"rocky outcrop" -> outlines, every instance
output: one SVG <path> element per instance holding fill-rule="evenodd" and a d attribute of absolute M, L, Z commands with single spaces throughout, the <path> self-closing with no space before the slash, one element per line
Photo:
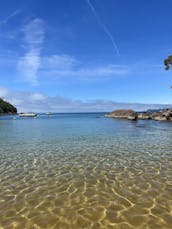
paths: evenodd
<path fill-rule="evenodd" d="M 161 110 L 158 112 L 153 112 L 151 116 L 151 119 L 159 121 L 172 121 L 172 110 L 171 109 L 167 109 L 165 110 Z"/>
<path fill-rule="evenodd" d="M 137 113 L 135 111 L 131 110 L 116 110 L 111 112 L 107 114 L 106 113 L 106 117 L 117 118 L 123 119 L 136 120 L 137 118 Z"/>
<path fill-rule="evenodd" d="M 162 109 L 164 110 L 152 111 L 142 112 L 136 113 L 135 111 L 131 110 L 119 110 L 113 111 L 107 114 L 106 117 L 118 118 L 122 118 L 132 120 L 138 120 L 136 119 L 145 120 L 150 120 L 148 119 L 159 121 L 172 121 L 172 109 Z"/>
<path fill-rule="evenodd" d="M 138 119 L 143 119 L 144 120 L 151 119 L 151 114 L 148 112 L 143 112 L 138 114 Z"/>

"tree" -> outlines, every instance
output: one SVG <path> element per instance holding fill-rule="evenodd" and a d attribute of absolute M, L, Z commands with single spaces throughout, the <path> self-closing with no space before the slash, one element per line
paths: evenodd
<path fill-rule="evenodd" d="M 7 102 L 0 98 L 0 114 L 6 113 L 9 114 L 17 113 L 17 108 L 15 107 L 11 104 Z"/>
<path fill-rule="evenodd" d="M 172 65 L 172 55 L 169 55 L 171 56 L 167 56 L 169 57 L 164 60 L 165 70 L 169 70 L 170 69 L 170 65 Z"/>

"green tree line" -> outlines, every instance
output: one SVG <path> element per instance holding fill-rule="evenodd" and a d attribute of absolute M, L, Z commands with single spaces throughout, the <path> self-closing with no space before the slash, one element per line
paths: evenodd
<path fill-rule="evenodd" d="M 7 102 L 0 98 L 0 114 L 4 114 L 5 113 L 9 114 L 12 113 L 17 113 L 17 108 L 13 106 L 13 105 L 8 102 Z"/>
<path fill-rule="evenodd" d="M 164 61 L 165 69 L 168 70 L 169 70 L 171 65 L 172 65 L 172 55 L 168 56 Z"/>

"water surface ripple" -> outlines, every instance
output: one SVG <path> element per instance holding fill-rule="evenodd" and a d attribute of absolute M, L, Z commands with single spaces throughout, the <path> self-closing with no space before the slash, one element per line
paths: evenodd
<path fill-rule="evenodd" d="M 149 229 L 172 228 L 172 123 L 151 121 L 141 121 L 137 122 L 104 118 L 103 114 L 62 114 L 49 117 L 43 115 L 36 119 L 22 119 L 12 120 L 11 116 L 0 118 L 0 228 L 10 229 L 15 228 L 27 229 L 58 228 L 66 229 L 89 228 L 105 228 L 126 229 L 130 228 Z"/>

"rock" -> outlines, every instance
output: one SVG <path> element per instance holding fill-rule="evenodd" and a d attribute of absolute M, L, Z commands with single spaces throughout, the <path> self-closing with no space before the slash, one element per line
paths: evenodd
<path fill-rule="evenodd" d="M 168 109 L 163 112 L 163 116 L 164 116 L 168 119 L 166 120 L 170 120 L 172 117 L 172 110 Z"/>
<path fill-rule="evenodd" d="M 171 115 L 172 115 L 170 110 L 162 110 L 158 112 L 154 112 L 151 116 L 152 119 L 158 121 L 165 121 L 170 120 Z"/>
<path fill-rule="evenodd" d="M 162 110 L 150 112 L 143 112 L 138 115 L 138 119 L 150 119 L 158 121 L 172 121 L 172 109 L 164 109 L 166 110 Z"/>
<path fill-rule="evenodd" d="M 130 120 L 136 120 L 138 118 L 135 116 L 128 116 L 127 119 Z"/>
<path fill-rule="evenodd" d="M 167 118 L 164 116 L 156 116 L 152 118 L 154 119 L 152 120 L 161 121 L 167 121 Z"/>
<path fill-rule="evenodd" d="M 111 112 L 107 114 L 106 113 L 106 117 L 116 118 L 127 119 L 132 120 L 136 120 L 137 118 L 137 113 L 135 111 L 131 110 L 116 110 Z"/>
<path fill-rule="evenodd" d="M 163 110 L 154 111 L 139 112 L 138 115 L 135 111 L 131 110 L 116 110 L 109 113 L 104 116 L 114 118 L 119 118 L 131 120 L 135 120 L 139 119 L 146 120 L 150 119 L 158 121 L 172 121 L 172 109 L 161 109 Z"/>
<path fill-rule="evenodd" d="M 143 120 L 147 119 L 151 119 L 150 115 L 151 116 L 152 115 L 148 112 L 143 112 L 138 114 L 138 119 L 143 119 Z"/>

